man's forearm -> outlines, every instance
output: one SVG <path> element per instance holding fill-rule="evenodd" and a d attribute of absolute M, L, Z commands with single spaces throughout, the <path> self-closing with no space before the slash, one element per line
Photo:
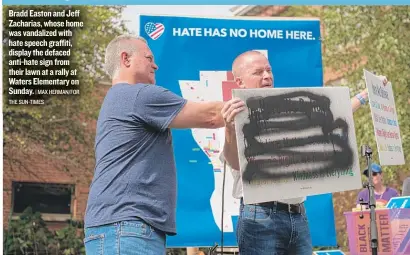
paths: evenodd
<path fill-rule="evenodd" d="M 215 126 L 218 128 L 224 127 L 224 121 L 223 117 L 221 113 L 221 111 L 225 103 L 223 102 L 215 102 L 213 109 L 215 122 Z"/>
<path fill-rule="evenodd" d="M 237 145 L 235 130 L 234 130 L 227 128 L 225 130 L 225 141 L 223 151 L 225 160 L 226 160 L 231 167 L 231 168 L 235 170 L 239 170 L 240 169 L 239 165 L 239 161 Z"/>
<path fill-rule="evenodd" d="M 223 102 L 214 101 L 210 102 L 201 102 L 201 108 L 196 112 L 192 114 L 195 114 L 195 118 L 199 118 L 200 119 L 206 123 L 206 127 L 204 126 L 203 128 L 208 128 L 212 129 L 224 127 L 225 126 L 221 111 L 225 103 Z"/>
<path fill-rule="evenodd" d="M 352 109 L 353 113 L 357 110 L 368 101 L 368 91 L 369 90 L 365 89 L 354 97 L 352 99 L 351 97 L 351 101 Z M 384 76 L 378 76 L 383 82 L 383 83 L 385 86 L 388 82 L 386 77 Z"/>

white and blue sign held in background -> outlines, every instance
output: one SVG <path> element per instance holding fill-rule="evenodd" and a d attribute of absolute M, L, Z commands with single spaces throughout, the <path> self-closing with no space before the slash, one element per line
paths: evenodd
<path fill-rule="evenodd" d="M 159 69 L 156 76 L 158 84 L 188 99 L 197 101 L 228 100 L 231 95 L 231 89 L 235 86 L 232 80 L 231 65 L 236 56 L 248 50 L 258 50 L 268 57 L 272 67 L 275 87 L 301 87 L 322 86 L 323 79 L 319 20 L 280 20 L 232 19 L 156 16 L 140 15 L 140 35 L 146 39 L 155 56 Z M 192 130 L 173 130 L 173 140 L 178 180 L 177 227 L 177 235 L 167 238 L 167 247 L 197 247 L 212 246 L 221 241 L 221 216 L 223 167 L 218 159 L 224 136 L 222 129 L 216 130 L 194 129 Z M 313 244 L 315 246 L 336 246 L 336 237 L 333 207 L 331 194 L 308 197 L 306 204 Z M 224 208 L 224 246 L 237 246 L 235 236 L 236 225 L 239 212 L 239 201 L 232 197 L 232 173 L 226 173 Z"/>

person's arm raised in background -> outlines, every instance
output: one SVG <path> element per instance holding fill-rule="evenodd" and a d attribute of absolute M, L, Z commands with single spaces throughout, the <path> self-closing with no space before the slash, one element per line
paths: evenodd
<path fill-rule="evenodd" d="M 352 108 L 353 113 L 357 110 L 363 105 L 366 104 L 366 103 L 368 99 L 368 92 L 367 88 L 366 88 L 355 96 L 351 98 L 351 102 Z M 384 76 L 379 76 L 379 77 L 383 82 L 384 85 L 387 85 L 388 81 L 386 77 Z"/>

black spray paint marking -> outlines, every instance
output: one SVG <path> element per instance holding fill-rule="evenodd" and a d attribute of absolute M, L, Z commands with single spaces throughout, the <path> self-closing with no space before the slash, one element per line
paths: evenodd
<path fill-rule="evenodd" d="M 339 118 L 335 120 L 330 109 L 330 98 L 309 92 L 293 92 L 284 95 L 261 97 L 250 97 L 246 102 L 249 112 L 250 123 L 243 125 L 245 149 L 244 153 L 248 163 L 242 176 L 245 181 L 250 181 L 258 179 L 273 179 L 292 176 L 299 173 L 292 166 L 305 163 L 322 163 L 320 168 L 312 169 L 306 169 L 306 173 L 323 176 L 330 171 L 350 169 L 353 163 L 353 152 L 348 143 L 348 125 L 344 120 Z M 261 142 L 256 138 L 260 135 L 267 134 L 273 136 L 288 131 L 300 132 L 313 127 L 321 127 L 322 134 L 298 138 L 290 138 L 278 140 Z M 314 144 L 333 144 L 333 151 L 317 152 L 303 152 L 292 150 L 292 148 Z M 285 165 L 290 170 L 285 172 L 272 172 L 273 168 Z M 284 117 L 290 117 L 290 121 L 274 121 Z"/>

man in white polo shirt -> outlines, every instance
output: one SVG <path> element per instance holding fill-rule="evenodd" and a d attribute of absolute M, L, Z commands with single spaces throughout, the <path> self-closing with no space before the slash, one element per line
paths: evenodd
<path fill-rule="evenodd" d="M 313 251 L 307 216 L 306 218 L 304 203 L 306 197 L 288 199 L 258 204 L 253 204 L 245 205 L 242 199 L 243 195 L 238 156 L 234 123 L 234 117 L 246 107 L 242 103 L 239 99 L 229 101 L 223 108 L 221 112 L 225 122 L 225 141 L 223 150 L 220 157 L 223 164 L 226 160 L 226 169 L 231 171 L 234 179 L 233 194 L 234 197 L 241 200 L 240 211 L 236 234 L 240 255 L 246 255 L 288 254 L 303 255 L 311 255 Z M 241 88 L 255 89 L 256 88 L 273 88 L 273 77 L 271 67 L 269 61 L 263 54 L 257 51 L 248 51 L 238 56 L 234 61 L 232 67 L 232 71 L 237 85 Z M 360 106 L 366 103 L 367 94 L 367 90 L 365 90 L 351 99 L 353 111 L 357 110 Z M 388 81 L 384 79 L 385 84 Z"/>

